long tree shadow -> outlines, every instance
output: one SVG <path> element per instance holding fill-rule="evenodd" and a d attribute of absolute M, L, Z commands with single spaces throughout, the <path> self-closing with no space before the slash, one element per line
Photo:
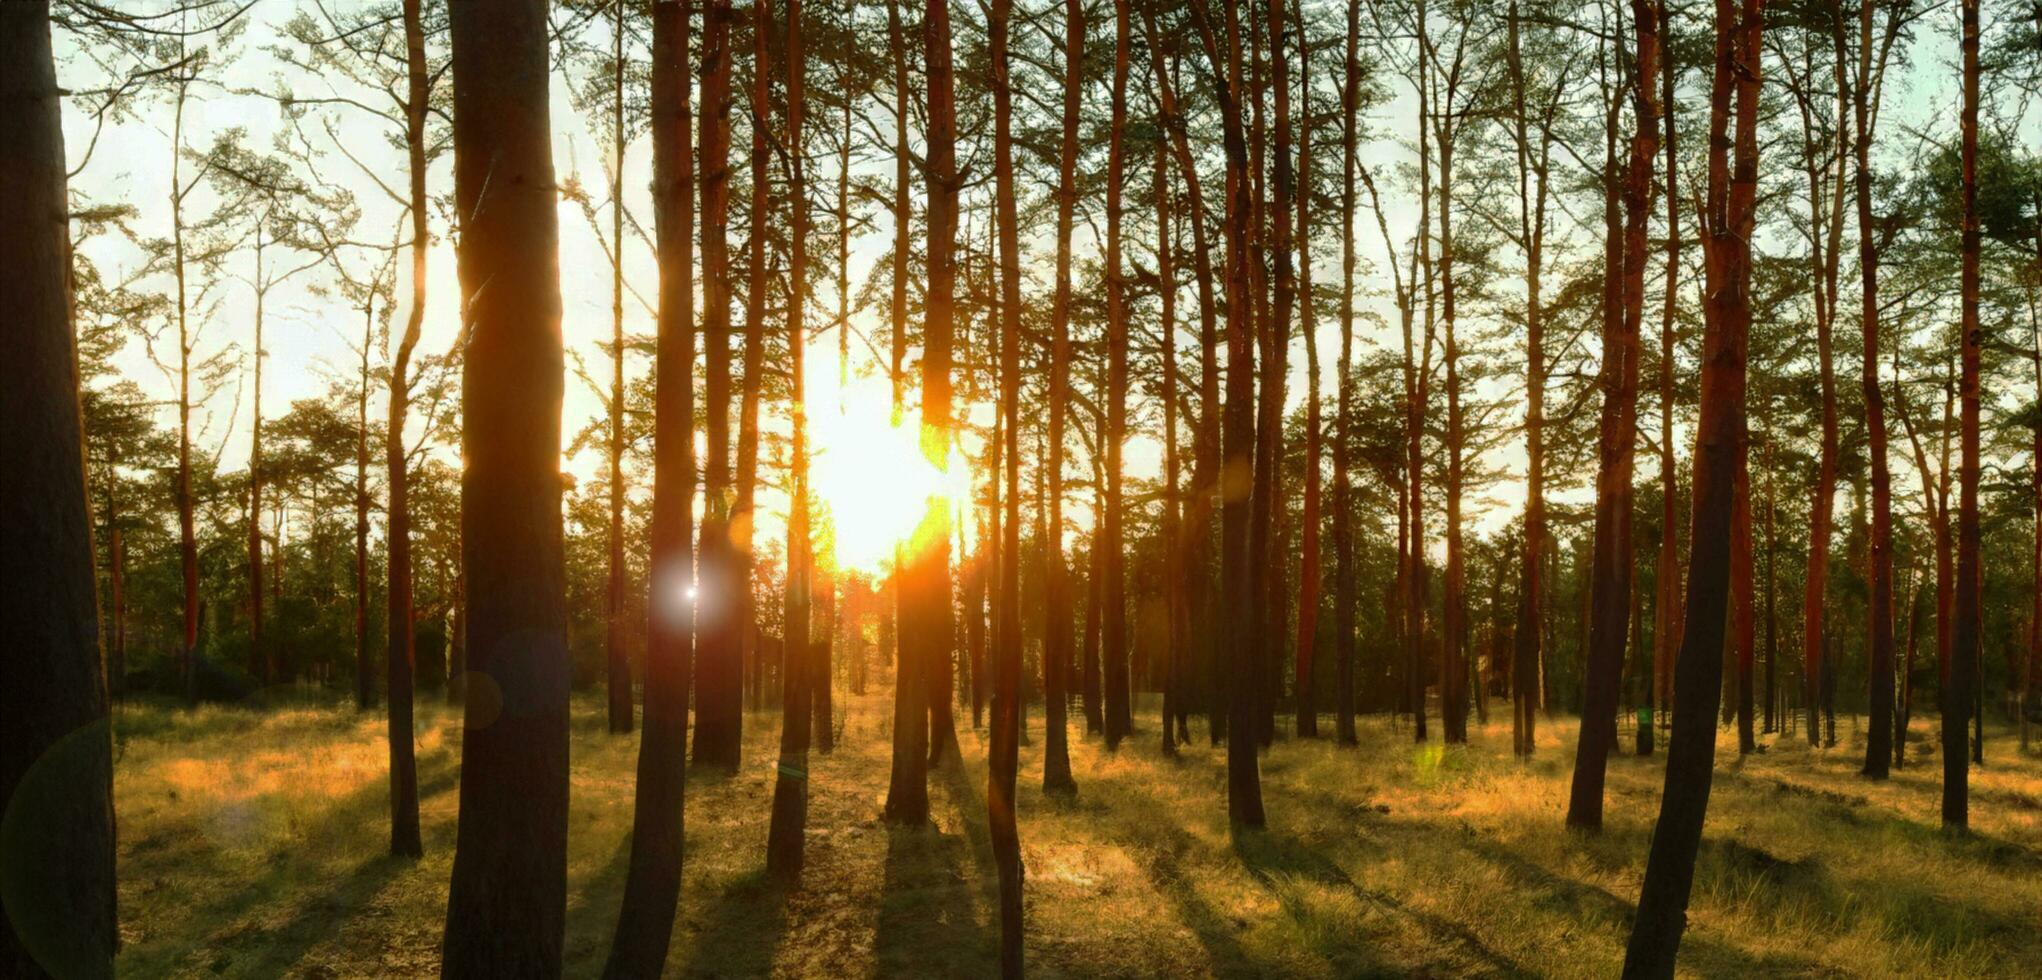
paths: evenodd
<path fill-rule="evenodd" d="M 418 866 L 415 862 L 378 853 L 361 861 L 335 882 L 321 867 L 322 851 L 356 850 L 365 842 L 354 839 L 366 836 L 380 845 L 384 839 L 363 829 L 385 826 L 377 818 L 387 812 L 388 783 L 374 778 L 339 798 L 319 816 L 318 826 L 329 833 L 312 832 L 310 846 L 276 850 L 270 857 L 268 870 L 233 893 L 196 911 L 187 922 L 192 931 L 207 932 L 151 945 L 170 958 L 153 964 L 147 954 L 122 964 L 123 970 L 144 973 L 166 971 L 199 950 L 211 957 L 205 965 L 214 972 L 247 968 L 257 975 L 275 973 L 303 958 L 315 946 L 334 935 L 400 875 Z M 451 751 L 441 750 L 420 758 L 419 795 L 422 801 L 455 788 L 460 769 Z M 263 908 L 295 898 L 295 910 L 282 925 L 271 927 L 254 920 Z M 188 833 L 203 833 L 194 822 Z"/>
<path fill-rule="evenodd" d="M 1454 974 L 1477 973 L 1510 976 L 1526 975 L 1526 970 L 1512 959 L 1490 948 L 1481 938 L 1463 924 L 1410 905 L 1393 894 L 1359 885 L 1339 865 L 1323 854 L 1274 829 L 1233 834 L 1233 851 L 1253 879 L 1282 898 L 1283 890 L 1275 887 L 1280 876 L 1294 877 L 1344 889 L 1366 904 L 1407 919 L 1436 940 L 1445 944 L 1466 958 L 1467 962 L 1436 965 Z"/>
<path fill-rule="evenodd" d="M 680 970 L 683 976 L 716 976 L 749 977 L 769 975 L 787 930 L 789 891 L 772 881 L 763 867 L 758 867 L 728 882 L 710 918 L 699 933 L 692 938 L 691 954 Z"/>
<path fill-rule="evenodd" d="M 1176 824 L 1160 820 L 1137 827 L 1123 826 L 1116 828 L 1118 838 L 1145 871 L 1152 888 L 1169 902 L 1178 919 L 1197 939 L 1215 973 L 1223 975 L 1248 975 L 1258 972 L 1258 965 L 1237 934 L 1247 927 L 1244 921 L 1223 914 L 1199 892 L 1185 866 L 1187 860 L 1202 844 Z M 1154 839 L 1160 833 L 1164 839 Z"/>
<path fill-rule="evenodd" d="M 997 935 L 983 887 L 984 872 L 969 874 L 967 851 L 976 850 L 963 836 L 936 832 L 933 828 L 887 826 L 888 839 L 874 940 L 875 968 L 879 976 L 987 976 L 997 972 Z"/>
<path fill-rule="evenodd" d="M 604 864 L 577 882 L 566 911 L 565 957 L 570 962 L 583 961 L 601 963 L 607 956 L 622 899 L 623 882 L 628 871 L 632 840 L 627 830 Z"/>

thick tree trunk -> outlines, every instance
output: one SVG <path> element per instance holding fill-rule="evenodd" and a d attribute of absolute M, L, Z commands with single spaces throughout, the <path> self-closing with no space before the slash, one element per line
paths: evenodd
<path fill-rule="evenodd" d="M 1864 775 L 1876 779 L 1886 778 L 1893 755 L 1895 703 L 1893 615 L 1892 496 L 1884 397 L 1879 378 L 1880 331 L 1878 266 L 1879 247 L 1872 206 L 1870 155 L 1872 136 L 1873 61 L 1872 48 L 1873 4 L 1860 4 L 1856 84 L 1850 88 L 1856 126 L 1854 145 L 1855 166 L 1853 183 L 1858 226 L 1861 283 L 1862 387 L 1865 404 L 1872 500 L 1868 615 L 1870 721 Z"/>
<path fill-rule="evenodd" d="M 1526 390 L 1527 496 L 1520 564 L 1520 588 L 1510 672 L 1513 713 L 1513 747 L 1516 755 L 1529 756 L 1535 751 L 1535 691 L 1530 684 L 1541 658 L 1545 524 L 1544 475 L 1544 394 L 1546 375 L 1541 296 L 1542 246 L 1545 217 L 1546 179 L 1543 144 L 1534 167 L 1525 99 L 1526 78 L 1522 63 L 1520 15 L 1515 1 L 1509 11 L 1507 65 L 1511 77 L 1521 244 L 1525 256 L 1527 385 Z"/>
<path fill-rule="evenodd" d="M 814 590 L 809 496 L 805 394 L 805 325 L 808 206 L 805 183 L 805 143 L 803 139 L 805 62 L 801 0 L 786 0 L 786 155 L 789 181 L 790 243 L 788 342 L 791 388 L 790 512 L 787 528 L 788 567 L 785 585 L 782 729 L 767 846 L 767 872 L 788 885 L 799 880 L 805 861 L 805 833 L 809 795 L 808 772 L 816 657 L 811 645 L 811 619 Z"/>
<path fill-rule="evenodd" d="M 728 0 L 712 0 L 703 6 L 699 158 L 704 365 L 705 460 L 703 464 L 703 513 L 699 530 L 699 617 L 694 667 L 696 730 L 692 753 L 693 764 L 734 772 L 740 764 L 742 748 L 742 652 L 738 594 L 749 584 L 739 580 L 740 562 L 731 538 L 732 484 L 730 462 L 730 283 L 727 237 L 731 93 L 730 22 L 734 15 Z M 790 656 L 807 656 L 806 647 L 789 645 Z"/>
<path fill-rule="evenodd" d="M 1190 8 L 1210 62 L 1221 114 L 1227 169 L 1226 248 L 1227 373 L 1222 474 L 1222 586 L 1228 707 L 1227 740 L 1228 805 L 1230 824 L 1236 828 L 1260 828 L 1264 823 L 1254 716 L 1258 688 L 1263 682 L 1257 655 L 1257 604 L 1252 594 L 1254 554 L 1249 550 L 1249 523 L 1255 439 L 1253 412 L 1254 337 L 1249 294 L 1249 228 L 1252 200 L 1241 108 L 1246 87 L 1243 78 L 1240 0 L 1226 0 L 1224 50 L 1203 6 Z"/>
<path fill-rule="evenodd" d="M 0 619 L 9 642 L 0 670 L 0 796 L 5 801 L 6 912 L 0 934 L 0 973 L 10 977 L 111 977 L 117 943 L 112 751 L 105 669 L 100 644 L 71 290 L 71 243 L 61 113 L 63 95 L 55 78 L 48 4 L 34 2 L 0 5 L 0 184 L 8 189 L 0 195 L 0 304 L 9 312 L 0 333 L 10 359 L 7 385 L 0 387 L 0 430 L 7 433 L 9 464 L 0 470 Z"/>
<path fill-rule="evenodd" d="M 1648 225 L 1652 203 L 1652 167 L 1658 148 L 1657 74 L 1660 60 L 1660 11 L 1654 0 L 1632 0 L 1635 39 L 1632 102 L 1637 120 L 1627 165 L 1623 170 L 1621 243 L 1617 241 L 1616 103 L 1609 107 L 1605 183 L 1606 229 L 1611 239 L 1606 245 L 1605 326 L 1602 381 L 1605 397 L 1601 419 L 1595 521 L 1590 636 L 1582 718 L 1567 818 L 1568 826 L 1592 830 L 1601 829 L 1607 757 L 1617 747 L 1616 721 L 1632 592 L 1632 534 L 1636 414 Z"/>
<path fill-rule="evenodd" d="M 1009 64 L 1008 39 L 1011 0 L 992 0 L 988 28 L 994 82 L 995 118 L 995 167 L 1000 277 L 999 406 L 1004 423 L 1005 522 L 999 574 L 1000 612 L 996 627 L 993 672 L 993 700 L 987 791 L 988 825 L 997 872 L 1000 928 L 999 959 L 1003 978 L 1022 976 L 1023 874 L 1015 809 L 1020 723 L 1021 640 L 1019 524 L 1020 255 L 1011 127 L 1013 83 Z M 1117 0 L 1116 11 L 1119 32 L 1115 98 L 1116 118 L 1124 86 L 1127 42 L 1125 0 Z M 933 0 L 929 5 L 932 66 L 939 32 L 947 59 L 949 30 L 945 3 Z M 1118 191 L 1109 187 L 1109 285 L 1117 281 Z M 1120 150 L 1117 124 L 1111 151 L 1116 182 Z"/>
<path fill-rule="evenodd" d="M 1960 0 L 1962 30 L 1961 199 L 1961 370 L 1959 388 L 1961 415 L 1957 549 L 1948 674 L 1942 706 L 1943 789 L 1941 811 L 1944 828 L 1968 828 L 1968 748 L 1965 721 L 1971 715 L 1981 634 L 1979 481 L 1980 477 L 1980 367 L 1983 339 L 1979 315 L 1980 271 L 1980 228 L 1977 204 L 1977 129 L 1979 109 L 1979 0 Z"/>
<path fill-rule="evenodd" d="M 759 424 L 765 353 L 765 316 L 769 278 L 766 266 L 766 249 L 770 231 L 772 204 L 769 170 L 771 147 L 768 126 L 752 125 L 749 161 L 752 221 L 747 243 L 749 268 L 745 304 L 743 376 L 737 453 L 735 503 L 732 509 L 733 546 L 737 547 L 740 614 L 740 662 L 750 663 L 752 674 L 751 704 L 754 712 L 762 708 L 767 685 L 764 649 L 757 624 L 756 601 L 753 592 L 755 505 L 758 480 Z M 751 117 L 755 119 L 771 119 L 770 83 L 772 71 L 771 3 L 754 3 L 752 10 L 752 82 L 749 93 Z"/>
<path fill-rule="evenodd" d="M 935 28 L 926 18 L 923 27 L 929 57 L 927 86 L 930 112 L 926 151 L 929 243 L 925 314 L 928 330 L 941 326 L 941 365 L 930 363 L 934 337 L 927 342 L 922 368 L 924 406 L 920 439 L 923 452 L 933 460 L 947 459 L 948 431 L 932 431 L 931 400 L 940 386 L 944 415 L 948 414 L 950 326 L 955 270 L 953 257 L 956 217 L 954 96 L 947 33 L 942 42 L 941 94 L 938 90 L 936 41 L 927 35 Z M 903 568 L 897 572 L 896 682 L 889 791 L 884 810 L 890 822 L 919 827 L 928 823 L 926 685 L 923 676 L 931 630 L 929 560 L 918 547 L 907 550 Z M 895 55 L 897 97 L 904 99 L 907 50 L 897 0 L 889 0 L 889 39 Z M 907 239 L 904 231 L 896 238 L 896 330 L 906 312 L 902 293 Z M 927 540 L 926 526 L 916 537 Z"/>
<path fill-rule="evenodd" d="M 631 859 L 617 931 L 604 977 L 632 978 L 660 973 L 672 935 L 682 860 L 682 801 L 687 792 L 683 769 L 688 753 L 688 685 L 694 653 L 694 247 L 694 192 L 688 99 L 688 6 L 681 0 L 660 0 L 651 9 L 651 168 L 653 172 L 653 228 L 660 253 L 660 339 L 653 355 L 653 475 L 651 479 L 651 551 L 645 601 L 645 731 L 639 737 L 637 796 L 631 817 Z M 769 16 L 760 4 L 760 23 Z"/>
<path fill-rule="evenodd" d="M 1045 616 L 1042 648 L 1046 723 L 1043 787 L 1044 793 L 1070 793 L 1076 789 L 1069 762 L 1067 726 L 1067 669 L 1070 659 L 1072 616 L 1069 577 L 1063 550 L 1064 459 L 1070 380 L 1071 243 L 1076 197 L 1075 181 L 1083 87 L 1084 13 L 1082 0 L 1066 0 L 1064 6 L 1063 99 L 1057 194 L 1056 282 L 1052 310 L 1051 366 L 1046 468 L 1046 536 L 1041 546 L 1044 564 Z"/>
<path fill-rule="evenodd" d="M 1706 291 L 1700 417 L 1695 458 L 1695 500 L 1685 632 L 1675 688 L 1676 708 L 1661 806 L 1623 971 L 1627 977 L 1671 977 L 1683 930 L 1710 789 L 1715 749 L 1714 718 L 1721 691 L 1717 682 L 1723 648 L 1737 451 L 1744 432 L 1745 365 L 1750 314 L 1751 245 L 1758 180 L 1757 126 L 1763 0 L 1718 0 L 1715 9 L 1715 64 L 1712 82 L 1704 244 Z M 1735 96 L 1734 136 L 1730 125 Z"/>
<path fill-rule="evenodd" d="M 453 977 L 554 975 L 560 971 L 565 910 L 568 779 L 568 662 L 559 455 L 564 372 L 558 275 L 557 192 L 551 158 L 546 3 L 527 0 L 481 7 L 456 3 L 450 10 L 454 86 L 457 205 L 463 220 L 459 268 L 469 326 L 463 385 L 463 540 L 472 599 L 469 620 L 471 668 L 492 689 L 469 696 L 463 741 L 458 832 L 445 930 L 443 974 Z"/>
<path fill-rule="evenodd" d="M 928 103 L 926 170 L 928 183 L 928 263 L 922 367 L 923 405 L 919 446 L 928 462 L 939 471 L 946 470 L 952 437 L 951 377 L 956 234 L 959 184 L 955 151 L 956 131 L 955 86 L 948 7 L 934 0 L 925 5 L 923 25 Z M 908 676 L 898 682 L 922 688 L 897 697 L 892 780 L 886 810 L 890 820 L 920 826 L 928 821 L 926 778 L 928 739 L 925 671 L 948 667 L 952 635 L 948 512 L 946 503 L 932 497 L 915 542 L 910 574 L 904 577 L 900 662 Z"/>

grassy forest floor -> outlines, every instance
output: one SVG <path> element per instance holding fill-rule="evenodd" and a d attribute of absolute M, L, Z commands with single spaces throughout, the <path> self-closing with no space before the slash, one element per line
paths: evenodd
<path fill-rule="evenodd" d="M 1194 719 L 1195 743 L 1176 764 L 1159 757 L 1152 704 L 1134 740 L 1113 756 L 1093 737 L 1072 740 L 1078 799 L 1053 801 L 1040 794 L 1041 713 L 1022 752 L 1021 829 L 1027 877 L 1027 964 L 1039 976 L 1358 975 L 1362 974 L 1614 976 L 1620 964 L 1659 795 L 1663 758 L 1612 758 L 1607 832 L 1591 839 L 1561 828 L 1576 731 L 1571 720 L 1546 721 L 1529 764 L 1512 759 L 1507 718 L 1475 728 L 1469 747 L 1418 746 L 1382 717 L 1365 719 L 1358 751 L 1319 741 L 1280 740 L 1263 758 L 1269 830 L 1230 841 L 1225 819 L 1223 758 Z M 458 713 L 434 702 L 420 707 L 419 773 L 427 857 L 417 864 L 388 858 L 383 716 L 338 702 L 293 700 L 264 709 L 131 703 L 119 709 L 117 779 L 123 976 L 357 976 L 435 975 L 457 809 Z M 2020 756 L 2010 731 L 1988 727 L 1988 766 L 1973 772 L 1973 837 L 1949 839 L 1936 828 L 1940 773 L 1931 718 L 1916 719 L 1906 768 L 1881 785 L 1861 779 L 1862 726 L 1840 718 L 1841 745 L 1823 752 L 1787 738 L 1742 761 L 1724 732 L 1681 967 L 1692 976 L 1809 975 L 2031 976 L 2042 961 L 2042 758 Z M 838 699 L 843 734 L 835 753 L 814 761 L 808 871 L 799 889 L 783 893 L 762 873 L 778 713 L 747 714 L 746 763 L 735 777 L 694 774 L 688 788 L 684 895 L 669 976 L 987 976 L 995 974 L 994 874 L 985 824 L 983 732 L 962 732 L 963 761 L 932 773 L 933 830 L 897 830 L 877 820 L 887 783 L 890 700 L 877 693 Z M 599 696 L 574 702 L 566 957 L 570 976 L 599 973 L 615 922 L 628 855 L 637 738 L 606 735 Z"/>

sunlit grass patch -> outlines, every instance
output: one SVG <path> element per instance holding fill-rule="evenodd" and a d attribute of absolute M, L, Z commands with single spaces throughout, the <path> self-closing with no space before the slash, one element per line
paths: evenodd
<path fill-rule="evenodd" d="M 1042 713 L 1033 710 L 1019 780 L 1030 972 L 1047 976 L 1609 975 L 1619 969 L 1663 780 L 1664 757 L 1612 756 L 1605 832 L 1587 836 L 1562 829 L 1574 749 L 1572 721 L 1542 718 L 1536 754 L 1514 758 L 1507 721 L 1472 722 L 1469 746 L 1413 745 L 1408 724 L 1363 718 L 1358 748 L 1284 737 L 1260 757 L 1269 828 L 1238 835 L 1226 823 L 1224 751 L 1198 732 L 1175 761 L 1161 758 L 1152 698 L 1117 753 L 1071 726 L 1075 799 L 1041 794 Z M 417 729 L 426 859 L 388 859 L 384 716 L 293 695 L 262 709 L 132 702 L 117 719 L 124 974 L 139 976 L 403 976 L 435 973 L 458 802 L 459 713 L 422 702 Z M 1940 765 L 1932 750 L 1882 784 L 1858 777 L 1863 742 L 1843 723 L 1836 749 L 1777 738 L 1765 753 L 1738 758 L 1733 732 L 1724 732 L 1681 965 L 1696 975 L 1802 974 L 2024 976 L 2042 952 L 2042 831 L 2030 801 L 2042 796 L 2042 763 L 2001 736 L 1973 778 L 1973 835 L 1952 838 L 1937 827 Z M 746 713 L 745 763 L 735 775 L 690 770 L 683 897 L 669 959 L 669 976 L 982 976 L 994 971 L 993 871 L 985 823 L 984 732 L 959 731 L 960 759 L 931 771 L 932 827 L 906 830 L 880 821 L 889 767 L 890 690 L 839 695 L 846 732 L 835 753 L 812 757 L 808 867 L 799 886 L 782 890 L 762 874 L 779 715 Z M 609 947 L 628 859 L 638 738 L 607 733 L 600 698 L 584 696 L 573 706 L 566 954 L 569 975 L 597 974 Z"/>

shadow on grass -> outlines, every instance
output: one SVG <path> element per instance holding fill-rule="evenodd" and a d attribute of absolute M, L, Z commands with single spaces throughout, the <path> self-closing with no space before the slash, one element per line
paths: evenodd
<path fill-rule="evenodd" d="M 954 744 L 934 770 L 958 815 L 959 833 L 941 833 L 934 827 L 885 826 L 888 837 L 878 918 L 874 939 L 877 970 L 880 975 L 988 975 L 997 971 L 998 928 L 992 917 L 997 905 L 997 871 L 993 860 L 985 804 Z"/>
<path fill-rule="evenodd" d="M 888 837 L 874 943 L 877 975 L 886 976 L 987 976 L 997 973 L 997 927 L 991 922 L 986 883 L 992 874 L 981 867 L 975 877 L 968 872 L 968 851 L 977 851 L 977 842 L 955 834 L 941 834 L 931 828 L 885 826 Z M 968 828 L 974 825 L 968 814 L 964 822 Z"/>
<path fill-rule="evenodd" d="M 681 969 L 682 976 L 715 976 L 748 977 L 769 975 L 786 932 L 789 891 L 773 882 L 763 867 L 758 867 L 728 882 L 711 918 L 693 940 L 691 956 Z"/>
<path fill-rule="evenodd" d="M 336 881 L 323 873 L 319 851 L 350 850 L 369 844 L 356 838 L 371 836 L 377 849 L 386 846 L 388 785 L 374 778 L 330 805 L 319 819 L 319 828 L 301 847 L 276 850 L 268 856 L 268 870 L 236 892 L 194 913 L 179 936 L 153 944 L 168 959 L 151 963 L 147 954 L 122 964 L 122 970 L 143 973 L 165 972 L 193 951 L 205 950 L 207 968 L 219 973 L 231 967 L 258 975 L 276 973 L 299 961 L 321 942 L 334 936 L 400 875 L 416 867 L 416 862 L 379 853 L 362 861 Z M 459 768 L 451 751 L 440 751 L 421 758 L 419 790 L 421 801 L 451 790 L 458 784 Z M 288 902 L 293 910 L 281 926 L 269 927 L 261 914 L 265 907 Z"/>
<path fill-rule="evenodd" d="M 1428 935 L 1454 949 L 1471 960 L 1475 972 L 1522 976 L 1526 971 L 1513 960 L 1491 949 L 1482 939 L 1464 925 L 1410 905 L 1388 892 L 1361 887 L 1334 861 L 1278 831 L 1269 829 L 1233 834 L 1233 850 L 1253 879 L 1282 898 L 1282 892 L 1274 887 L 1279 876 L 1290 876 L 1344 889 L 1365 903 L 1410 920 Z M 1449 972 L 1470 973 L 1468 964 L 1455 964 Z"/>
<path fill-rule="evenodd" d="M 619 838 L 616 848 L 603 864 L 574 884 L 566 912 L 565 955 L 568 962 L 589 962 L 599 966 L 605 961 L 612 944 L 621 906 L 624 881 L 629 867 L 632 839 L 628 829 Z"/>

